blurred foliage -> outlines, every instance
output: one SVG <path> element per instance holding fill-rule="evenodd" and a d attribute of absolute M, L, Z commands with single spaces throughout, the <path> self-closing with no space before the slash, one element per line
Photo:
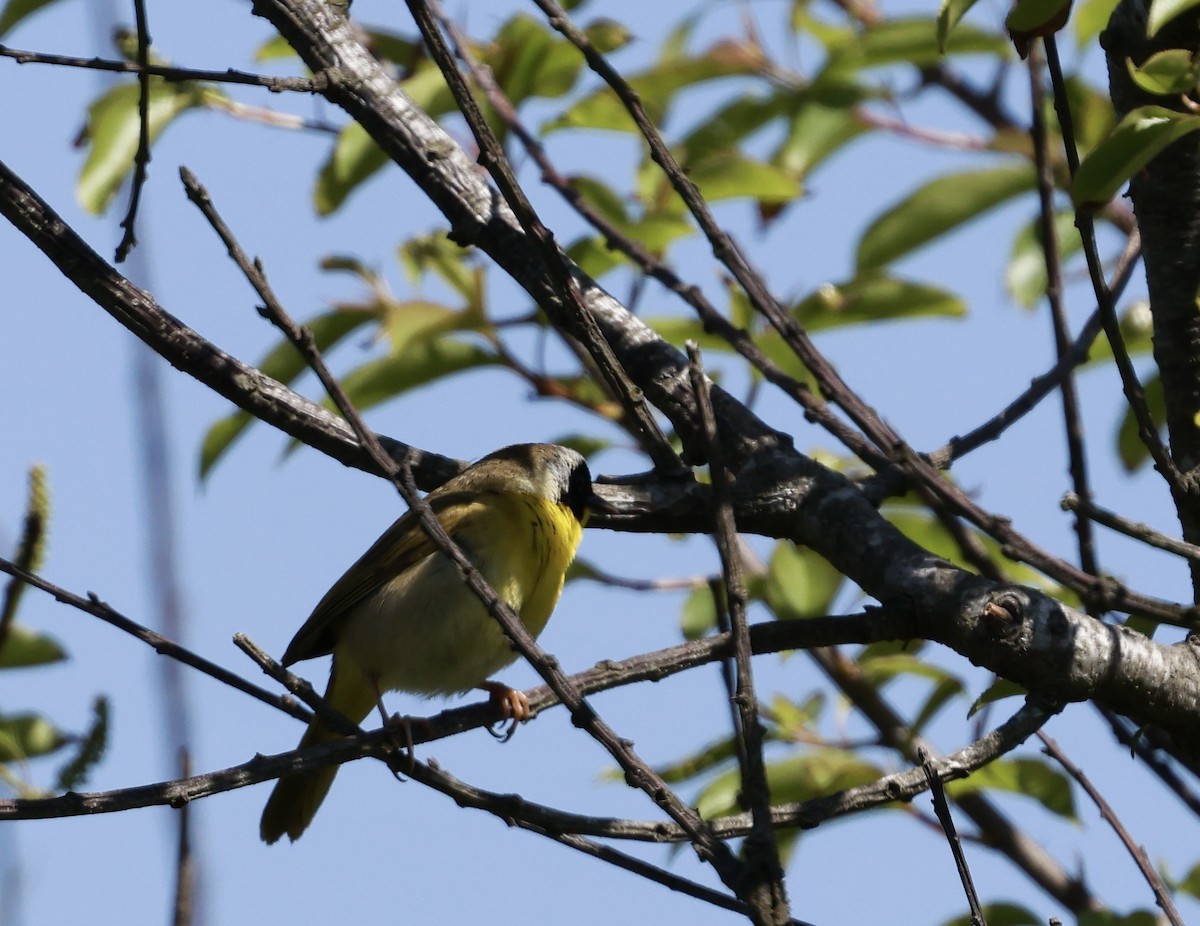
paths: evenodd
<path fill-rule="evenodd" d="M 0 781 L 22 797 L 40 796 L 49 793 L 33 785 L 24 775 L 25 766 L 31 760 L 59 753 L 71 746 L 76 747 L 58 769 L 54 791 L 66 790 L 80 785 L 102 756 L 107 739 L 107 701 L 98 697 L 93 704 L 93 722 L 84 734 L 68 733 L 43 714 L 34 711 L 0 712 Z M 66 652 L 58 642 L 16 621 L 17 609 L 27 585 L 11 576 L 5 584 L 0 602 L 0 671 L 46 667 L 67 660 Z M 13 563 L 24 572 L 35 572 L 44 560 L 50 511 L 49 492 L 45 470 L 40 465 L 30 470 L 29 491 L 22 531 Z"/>

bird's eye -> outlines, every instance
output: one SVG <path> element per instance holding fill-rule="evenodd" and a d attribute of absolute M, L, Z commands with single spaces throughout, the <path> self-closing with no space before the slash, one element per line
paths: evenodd
<path fill-rule="evenodd" d="M 587 504 L 592 492 L 592 484 L 590 471 L 586 463 L 581 462 L 571 470 L 565 501 L 567 505 L 578 519 L 582 521 Z"/>

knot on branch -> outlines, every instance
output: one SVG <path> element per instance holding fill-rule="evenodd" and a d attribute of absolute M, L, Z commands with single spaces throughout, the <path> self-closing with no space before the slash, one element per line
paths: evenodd
<path fill-rule="evenodd" d="M 1026 617 L 1025 600 L 1017 591 L 1008 589 L 994 592 L 985 599 L 979 611 L 980 625 L 992 638 L 1010 640 L 1016 637 L 1021 631 Z"/>

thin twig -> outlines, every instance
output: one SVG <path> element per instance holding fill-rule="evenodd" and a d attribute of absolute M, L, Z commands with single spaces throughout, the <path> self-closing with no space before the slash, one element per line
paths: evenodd
<path fill-rule="evenodd" d="M 927 454 L 931 464 L 940 469 L 949 468 L 952 463 L 986 443 L 996 440 L 1013 424 L 1021 419 L 1055 389 L 1069 371 L 1085 362 L 1092 344 L 1103 329 L 1098 308 L 1086 321 L 1067 354 L 1059 359 L 1051 369 L 1032 380 L 1030 386 L 993 417 L 963 436 L 955 436 L 940 448 Z M 1141 252 L 1140 236 L 1135 229 L 1127 239 L 1126 245 L 1114 271 L 1109 287 L 1114 299 L 1119 298 L 1131 278 Z"/>
<path fill-rule="evenodd" d="M 1047 279 L 1046 294 L 1049 305 L 1057 359 L 1060 363 L 1069 353 L 1071 340 L 1063 302 L 1062 266 L 1056 228 L 1054 204 L 1055 186 L 1045 117 L 1041 59 L 1035 43 L 1028 57 L 1032 122 L 1031 131 L 1036 169 L 1039 206 L 1038 218 Z M 1075 492 L 1081 499 L 1090 500 L 1091 495 L 1078 395 L 1073 373 L 1068 370 L 1059 383 L 1070 473 Z M 1086 517 L 1076 517 L 1074 527 L 1078 541 L 1080 565 L 1084 572 L 1099 576 L 1099 568 L 1091 522 Z"/>
<path fill-rule="evenodd" d="M 58 797 L 30 799 L 0 799 L 0 820 L 48 819 L 115 812 L 151 806 L 179 806 L 193 800 L 268 781 L 286 771 L 306 771 L 368 757 L 386 759 L 395 749 L 395 735 L 391 730 L 382 729 L 268 757 L 261 756 L 241 765 L 184 779 L 89 794 L 70 793 Z M 533 803 L 517 795 L 495 794 L 459 782 L 455 788 L 468 804 L 478 801 L 490 812 L 543 831 L 662 844 L 686 842 L 690 837 L 682 828 L 670 823 L 586 816 Z M 812 828 L 824 822 L 899 801 L 910 801 L 930 786 L 921 767 L 885 776 L 878 781 L 803 802 L 778 806 L 772 812 L 774 826 Z M 1030 699 L 1017 713 L 993 732 L 955 754 L 933 760 L 936 777 L 944 781 L 963 778 L 1022 743 L 1052 714 Z M 751 826 L 749 814 L 744 813 L 712 820 L 713 828 L 723 839 L 746 836 Z M 423 778 L 430 767 L 416 761 L 411 772 L 415 778 Z M 413 727 L 415 732 L 424 730 L 424 723 Z"/>
<path fill-rule="evenodd" d="M 1142 522 L 1138 522 L 1121 516 L 1090 501 L 1082 500 L 1073 493 L 1066 493 L 1061 502 L 1061 507 L 1065 510 L 1078 512 L 1082 516 L 1149 545 L 1183 557 L 1192 562 L 1200 562 L 1200 546 L 1169 536 Z"/>
<path fill-rule="evenodd" d="M 161 655 L 174 659 L 246 694 L 302 720 L 307 720 L 309 715 L 291 700 L 260 688 L 238 675 L 198 655 L 160 634 L 133 621 L 92 595 L 85 598 L 74 594 L 34 574 L 27 572 L 6 559 L 0 558 L 0 571 L 51 595 L 57 600 L 98 618 L 150 645 Z"/>
<path fill-rule="evenodd" d="M 580 830 L 591 831 L 592 827 L 605 830 L 604 836 L 616 836 L 622 826 L 631 824 L 641 830 L 648 825 L 635 821 L 623 821 L 601 818 L 586 818 L 528 802 L 518 795 L 499 794 L 474 787 L 456 778 L 432 761 L 428 763 L 418 763 L 406 770 L 413 779 L 453 798 L 459 806 L 471 807 L 491 813 L 508 823 L 538 834 L 677 891 L 720 907 L 744 914 L 751 912 L 748 905 L 737 899 L 674 874 L 582 835 Z M 788 919 L 786 923 L 804 926 L 800 921 Z"/>
<path fill-rule="evenodd" d="M 741 797 L 750 810 L 753 823 L 745 848 L 749 883 L 747 894 L 740 895 L 754 908 L 759 922 L 777 923 L 790 917 L 783 870 L 771 821 L 771 798 L 763 752 L 764 730 L 760 720 L 751 664 L 751 647 L 746 616 L 746 594 L 730 497 L 732 476 L 725 466 L 716 422 L 698 345 L 690 340 L 686 346 L 690 362 L 690 370 L 713 489 L 714 540 L 721 560 L 726 609 L 729 616 L 733 643 L 735 691 L 732 698 L 735 709 L 734 734 L 739 744 L 738 754 L 741 774 Z"/>
<path fill-rule="evenodd" d="M 1118 742 L 1129 749 L 1131 754 L 1137 757 L 1188 809 L 1194 815 L 1200 818 L 1200 797 L 1178 773 L 1175 766 L 1156 755 L 1156 744 L 1151 741 L 1152 731 L 1144 731 L 1130 728 L 1128 721 L 1106 708 L 1096 705 L 1096 709 L 1110 726 Z M 1180 764 L 1187 766 L 1181 759 Z"/>
<path fill-rule="evenodd" d="M 148 165 L 151 159 L 149 118 L 151 77 L 146 70 L 149 60 L 150 39 L 145 0 L 134 0 L 137 46 L 137 60 L 139 67 L 137 78 L 139 88 L 138 103 L 138 143 L 134 159 L 134 169 L 130 187 L 130 198 L 127 213 L 119 225 L 124 231 L 115 253 L 115 263 L 122 263 L 137 243 L 135 225 L 142 191 L 146 181 Z"/>
<path fill-rule="evenodd" d="M 990 847 L 1004 854 L 1036 884 L 1074 912 L 1101 908 L 1084 881 L 1068 874 L 1042 846 L 1016 826 L 983 793 L 970 792 L 957 796 L 956 804 L 976 825 Z M 879 691 L 875 682 L 865 676 L 861 668 L 833 648 L 810 649 L 810 656 L 879 733 L 884 744 L 904 756 L 907 761 L 917 761 L 916 749 L 921 746 L 932 752 L 933 748 L 916 735 Z M 1039 715 L 1044 723 L 1058 708 L 1043 705 Z"/>
<path fill-rule="evenodd" d="M 1138 425 L 1138 433 L 1160 473 L 1177 498 L 1183 495 L 1183 477 L 1163 444 L 1146 402 L 1145 394 L 1124 344 L 1113 296 L 1106 283 L 1096 240 L 1094 219 L 1085 209 L 1076 212 L 1076 224 L 1080 232 L 1089 273 L 1106 335 L 1111 345 L 1125 395 Z M 1073 121 L 1068 102 L 1069 97 L 1054 35 L 1044 36 L 1047 63 L 1054 88 L 1054 98 L 1071 176 L 1079 169 L 1079 155 L 1074 140 Z"/>
<path fill-rule="evenodd" d="M 976 891 L 967 861 L 946 798 L 942 783 L 936 772 L 928 752 L 919 748 L 917 754 L 929 784 L 935 813 L 950 846 L 955 863 L 971 912 L 972 926 L 986 926 L 986 919 Z"/>
<path fill-rule="evenodd" d="M 325 75 L 316 75 L 312 78 L 276 77 L 245 72 L 233 69 L 219 70 L 206 70 L 97 58 L 85 58 L 15 49 L 0 45 L 0 56 L 14 59 L 18 64 L 39 63 L 57 66 L 90 69 L 119 73 L 145 74 L 160 77 L 169 82 L 203 81 L 244 85 L 261 86 L 273 92 L 291 91 L 309 93 L 323 92 L 328 83 Z"/>
<path fill-rule="evenodd" d="M 1111 807 L 1080 768 L 1073 763 L 1053 738 L 1039 730 L 1037 734 L 1044 744 L 1046 753 L 1058 762 L 1079 784 L 1098 808 L 1103 818 L 1112 827 L 1131 856 L 1154 893 L 1156 902 L 1173 926 L 1183 926 L 1184 922 L 1173 902 L 1169 890 L 1148 857 L 1145 849 L 1136 843 Z"/>

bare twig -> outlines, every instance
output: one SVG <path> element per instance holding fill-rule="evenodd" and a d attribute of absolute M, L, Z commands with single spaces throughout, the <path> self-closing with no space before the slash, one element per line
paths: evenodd
<path fill-rule="evenodd" d="M 986 443 L 996 440 L 1013 424 L 1021 419 L 1055 389 L 1070 370 L 1086 361 L 1091 345 L 1103 329 L 1098 308 L 1086 321 L 1067 354 L 1059 359 L 1051 369 L 1032 380 L 1030 386 L 992 418 L 963 436 L 955 436 L 939 449 L 927 454 L 931 464 L 937 468 L 949 468 L 952 463 Z M 1126 245 L 1114 271 L 1109 287 L 1114 299 L 1118 298 L 1128 284 L 1141 253 L 1141 237 L 1135 229 L 1128 237 Z"/>
<path fill-rule="evenodd" d="M 790 918 L 784 875 L 770 818 L 771 798 L 763 752 L 764 731 L 760 720 L 751 664 L 751 647 L 746 616 L 746 597 L 736 531 L 730 499 L 732 476 L 725 466 L 710 396 L 698 345 L 689 341 L 687 348 L 691 364 L 692 386 L 695 392 L 713 490 L 714 539 L 721 559 L 726 605 L 730 619 L 735 671 L 735 734 L 740 746 L 738 753 L 741 766 L 742 798 L 749 806 L 753 823 L 745 848 L 748 883 L 746 894 L 739 894 L 753 907 L 755 923 L 774 924 Z"/>
<path fill-rule="evenodd" d="M 986 926 L 986 921 L 963 850 L 946 798 L 944 789 L 927 751 L 919 748 L 917 754 L 930 787 L 935 813 L 950 846 L 957 870 L 965 892 L 971 912 L 972 926 Z"/>
<path fill-rule="evenodd" d="M 1200 546 L 1172 537 L 1156 530 L 1147 524 L 1126 518 L 1100 506 L 1091 501 L 1085 501 L 1073 493 L 1069 493 L 1060 501 L 1063 510 L 1076 511 L 1082 516 L 1149 545 L 1183 557 L 1192 562 L 1200 562 Z"/>
<path fill-rule="evenodd" d="M 1049 150 L 1042 81 L 1042 60 L 1035 44 L 1028 57 L 1032 122 L 1031 131 L 1036 169 L 1039 206 L 1038 219 L 1047 278 L 1046 294 L 1049 305 L 1057 359 L 1061 363 L 1070 351 L 1071 339 L 1063 302 L 1062 266 L 1055 222 L 1054 194 L 1055 184 Z M 1076 493 L 1081 499 L 1090 500 L 1091 494 L 1077 389 L 1072 372 L 1068 370 L 1059 382 L 1071 479 Z M 1078 541 L 1080 565 L 1085 573 L 1100 575 L 1091 523 L 1085 517 L 1076 517 L 1074 526 Z"/>
<path fill-rule="evenodd" d="M 324 75 L 316 75 L 312 78 L 276 77 L 245 72 L 233 69 L 217 70 L 205 70 L 110 59 L 77 57 L 15 49 L 0 45 L 0 57 L 11 58 L 19 64 L 38 63 L 119 73 L 146 74 L 159 77 L 170 82 L 202 81 L 264 87 L 273 92 L 291 91 L 309 93 L 321 92 L 328 82 Z"/>
<path fill-rule="evenodd" d="M 1105 820 L 1112 827 L 1131 856 L 1154 893 L 1156 902 L 1173 926 L 1183 926 L 1184 922 L 1174 904 L 1168 889 L 1142 847 L 1136 843 L 1111 807 L 1079 767 L 1073 763 L 1053 738 L 1039 730 L 1037 736 L 1043 741 L 1046 753 L 1054 759 L 1077 781 L 1097 807 Z"/>
<path fill-rule="evenodd" d="M 1101 909 L 1099 903 L 1082 880 L 1072 876 L 1039 844 L 1010 822 L 988 797 L 980 793 L 966 793 L 956 798 L 956 804 L 977 826 L 990 847 L 1004 854 L 1036 884 L 1071 910 L 1080 911 Z M 878 731 L 884 744 L 900 753 L 910 762 L 917 761 L 916 748 L 934 749 L 917 736 L 880 693 L 874 682 L 864 677 L 862 670 L 834 649 L 811 649 L 810 655 L 852 703 Z M 1044 723 L 1057 709 L 1043 705 L 1040 715 Z"/>
<path fill-rule="evenodd" d="M 1089 273 L 1106 335 L 1111 345 L 1125 395 L 1138 425 L 1138 433 L 1160 473 L 1176 498 L 1182 497 L 1183 477 L 1163 444 L 1146 402 L 1145 394 L 1124 344 L 1116 311 L 1114 298 L 1106 283 L 1096 240 L 1094 220 L 1089 212 L 1080 209 L 1076 216 L 1076 224 L 1080 232 Z M 1056 110 L 1062 131 L 1070 173 L 1073 177 L 1079 167 L 1079 156 L 1074 140 L 1073 121 L 1069 105 L 1069 97 L 1054 35 L 1044 36 L 1047 63 L 1053 84 Z"/>
<path fill-rule="evenodd" d="M 395 734 L 386 728 L 272 756 L 261 756 L 241 765 L 180 780 L 89 794 L 70 793 L 59 797 L 30 799 L 0 799 L 0 820 L 45 819 L 116 812 L 135 808 L 166 805 L 179 806 L 186 802 L 271 780 L 285 771 L 305 771 L 373 756 L 384 760 L 395 750 Z M 684 829 L 671 823 L 596 817 L 567 812 L 528 801 L 518 795 L 496 794 L 457 782 L 455 799 L 488 804 L 485 810 L 551 833 L 564 833 L 654 843 L 679 843 L 691 838 Z M 828 821 L 897 801 L 909 801 L 930 787 L 924 769 L 919 767 L 886 776 L 874 782 L 803 802 L 782 805 L 771 810 L 774 826 L 811 828 Z M 962 778 L 1021 744 L 1046 721 L 1052 712 L 1030 700 L 1004 724 L 958 753 L 932 760 L 936 776 L 943 781 Z M 723 838 L 746 836 L 752 824 L 748 812 L 712 820 L 713 829 Z M 413 777 L 422 778 L 430 767 L 418 762 L 413 766 Z M 424 734 L 430 718 L 414 726 L 414 734 Z"/>
<path fill-rule="evenodd" d="M 410 777 L 451 797 L 459 805 L 483 810 L 523 829 L 540 834 L 560 843 L 677 891 L 720 907 L 744 914 L 751 912 L 747 903 L 686 879 L 581 835 L 581 831 L 591 832 L 593 828 L 608 830 L 604 835 L 617 836 L 621 828 L 631 825 L 641 831 L 647 825 L 634 821 L 622 821 L 600 818 L 585 818 L 527 802 L 518 795 L 499 794 L 474 787 L 456 778 L 432 761 L 428 764 L 416 763 L 408 772 Z M 799 921 L 788 918 L 784 922 L 798 926 L 807 926 Z"/>
<path fill-rule="evenodd" d="M 138 104 L 139 128 L 138 143 L 134 159 L 134 169 L 130 187 L 130 198 L 127 213 L 119 225 L 124 231 L 115 253 L 115 262 L 122 263 L 136 244 L 135 224 L 142 191 L 147 178 L 147 169 L 151 158 L 149 117 L 151 78 L 146 70 L 151 42 L 144 0 L 134 0 L 137 46 L 137 60 L 139 67 L 137 78 L 139 87 Z"/>
<path fill-rule="evenodd" d="M 1178 774 L 1176 765 L 1165 761 L 1156 754 L 1154 730 L 1131 729 L 1128 721 L 1102 706 L 1096 705 L 1097 710 L 1111 728 L 1118 742 L 1129 749 L 1190 811 L 1194 815 L 1200 818 L 1200 795 Z M 1171 757 L 1186 768 L 1190 765 L 1176 753 Z M 1195 771 L 1194 762 L 1190 767 Z"/>
<path fill-rule="evenodd" d="M 129 619 L 91 594 L 86 598 L 74 594 L 36 575 L 23 570 L 10 561 L 0 558 L 0 571 L 51 595 L 57 600 L 98 618 L 150 645 L 160 654 L 176 660 L 261 701 L 303 720 L 308 720 L 308 714 L 290 700 L 258 687 L 234 673 L 196 654 L 164 636 Z"/>

